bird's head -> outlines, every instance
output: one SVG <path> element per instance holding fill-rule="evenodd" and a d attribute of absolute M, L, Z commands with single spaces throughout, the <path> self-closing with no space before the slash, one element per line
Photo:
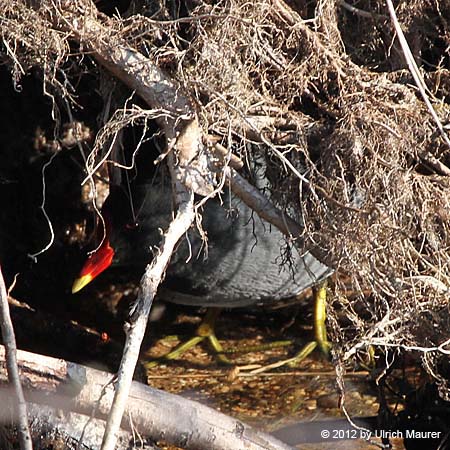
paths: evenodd
<path fill-rule="evenodd" d="M 164 228 L 166 217 L 169 217 L 171 205 L 165 191 L 156 190 L 155 199 L 151 195 L 148 185 L 143 185 L 139 191 L 136 187 L 134 192 L 135 200 L 140 207 L 139 212 L 139 223 L 130 210 L 130 199 L 121 187 L 111 185 L 109 194 L 102 207 L 103 226 L 98 226 L 97 242 L 103 239 L 102 245 L 88 257 L 72 287 L 72 293 L 78 292 L 114 263 L 118 263 L 124 266 L 129 265 L 134 266 L 145 267 L 151 257 L 150 245 L 159 240 L 159 229 Z M 147 197 L 151 200 L 146 201 Z"/>
<path fill-rule="evenodd" d="M 72 288 L 72 293 L 77 293 L 82 289 L 106 269 L 111 266 L 115 252 L 114 251 L 110 244 L 109 239 L 105 238 L 105 239 L 101 246 L 93 253 L 89 256 L 82 268 L 78 277 L 74 282 Z"/>

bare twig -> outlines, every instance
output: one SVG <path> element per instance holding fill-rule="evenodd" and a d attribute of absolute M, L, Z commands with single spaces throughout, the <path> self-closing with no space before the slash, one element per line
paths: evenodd
<path fill-rule="evenodd" d="M 295 377 L 335 377 L 336 374 L 334 370 L 324 371 L 314 371 L 310 370 L 306 371 L 294 370 L 289 370 L 285 372 L 264 372 L 256 373 L 244 371 L 260 368 L 262 365 L 257 364 L 235 368 L 239 369 L 232 376 L 233 378 L 272 378 Z M 221 372 L 195 373 L 190 372 L 187 374 L 170 374 L 171 379 L 187 379 L 191 380 L 198 379 L 211 379 L 230 378 L 230 374 L 219 371 Z M 368 378 L 368 372 L 363 370 L 355 372 L 349 372 L 344 375 L 347 378 Z M 164 374 L 162 375 L 148 375 L 147 379 L 151 380 L 158 379 L 166 379 L 168 375 Z"/>
<path fill-rule="evenodd" d="M 232 168 L 237 170 L 241 169 L 244 165 L 243 161 L 240 158 L 233 154 L 229 152 L 226 148 L 221 145 L 217 143 L 216 143 L 213 148 L 215 154 L 223 164 L 227 162 L 228 156 L 229 158 L 229 164 Z"/>
<path fill-rule="evenodd" d="M 52 245 L 54 241 L 54 232 L 52 223 L 50 218 L 48 215 L 46 208 L 46 183 L 45 172 L 47 168 L 51 165 L 54 159 L 58 153 L 54 152 L 48 161 L 43 165 L 41 173 L 42 177 L 42 200 L 41 204 L 39 208 L 40 208 L 48 224 L 50 236 L 48 243 L 41 249 L 37 253 L 27 255 L 34 260 L 38 256 L 47 251 Z"/>
<path fill-rule="evenodd" d="M 16 342 L 13 325 L 10 316 L 8 300 L 8 295 L 0 266 L 0 326 L 2 335 L 2 339 L 5 346 L 5 356 L 9 381 L 14 391 L 14 398 L 17 417 L 20 446 L 21 450 L 32 450 L 32 442 L 28 422 L 27 409 L 20 379 L 17 361 L 17 351 Z"/>
<path fill-rule="evenodd" d="M 426 92 L 426 86 L 415 61 L 407 41 L 399 23 L 392 0 L 386 0 L 391 18 L 401 46 L 403 51 L 404 56 L 418 89 L 432 117 L 435 122 L 442 137 L 450 149 L 450 140 L 441 121 L 438 116 Z"/>
<path fill-rule="evenodd" d="M 339 4 L 345 9 L 354 14 L 364 18 L 371 19 L 385 20 L 389 18 L 387 16 L 378 14 L 363 10 L 347 3 L 347 2 L 343 0 L 339 0 Z"/>
<path fill-rule="evenodd" d="M 117 376 L 117 387 L 109 415 L 101 450 L 114 450 L 116 438 L 125 408 L 134 371 L 138 358 L 141 344 L 143 339 L 152 303 L 176 245 L 180 238 L 186 233 L 194 219 L 193 193 L 186 192 L 188 200 L 179 205 L 178 212 L 164 237 L 162 245 L 158 254 L 147 267 L 140 284 L 140 289 L 135 309 L 132 313 L 132 322 L 127 325 L 126 332 L 127 336 L 121 364 Z"/>

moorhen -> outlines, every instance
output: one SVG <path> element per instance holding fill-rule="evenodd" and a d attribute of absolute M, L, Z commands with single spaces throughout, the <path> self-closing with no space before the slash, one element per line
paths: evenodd
<path fill-rule="evenodd" d="M 168 269 L 162 288 L 162 299 L 178 304 L 229 308 L 272 304 L 295 296 L 329 276 L 332 271 L 308 253 L 301 256 L 293 246 L 290 250 L 290 261 L 283 263 L 282 247 L 286 245 L 284 237 L 277 229 L 258 217 L 253 211 L 237 198 L 225 190 L 219 198 L 211 199 L 204 205 L 202 227 L 207 237 L 207 245 L 202 239 L 197 229 L 192 229 L 179 245 Z M 117 260 L 120 265 L 134 265 L 142 271 L 151 258 L 152 246 L 157 246 L 161 238 L 161 230 L 166 230 L 172 216 L 171 188 L 161 180 L 149 184 L 134 186 L 133 199 L 138 199 L 138 227 L 130 226 L 126 211 L 130 209 L 130 200 L 120 186 L 111 186 L 109 195 L 102 208 L 105 225 L 104 242 L 87 260 L 73 285 L 72 292 L 76 293 Z M 209 337 L 214 346 L 217 341 L 212 332 L 212 326 L 207 326 Z"/>

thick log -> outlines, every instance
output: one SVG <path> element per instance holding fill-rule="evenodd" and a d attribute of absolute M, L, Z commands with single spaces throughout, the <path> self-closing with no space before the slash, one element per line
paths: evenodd
<path fill-rule="evenodd" d="M 28 403 L 28 410 L 34 449 L 51 448 L 55 448 L 93 450 L 100 448 L 103 436 L 103 431 L 105 427 L 105 422 L 88 416 L 39 404 Z M 121 430 L 118 435 L 116 450 L 130 450 L 134 449 L 145 450 L 158 450 L 151 440 L 143 438 L 139 434 Z M 80 447 L 79 442 L 83 442 Z"/>
<path fill-rule="evenodd" d="M 162 441 L 187 449 L 192 448 L 214 450 L 240 449 L 257 450 L 285 450 L 291 448 L 269 435 L 253 429 L 239 420 L 234 419 L 196 402 L 146 386 L 137 382 L 133 382 L 122 422 L 122 429 L 133 430 L 143 436 L 148 436 L 157 441 Z M 107 417 L 114 393 L 114 376 L 105 372 L 62 360 L 22 351 L 17 352 L 21 381 L 25 391 L 25 396 L 28 402 L 47 405 L 54 408 L 103 419 Z M 4 347 L 0 346 L 0 383 L 7 383 Z"/>

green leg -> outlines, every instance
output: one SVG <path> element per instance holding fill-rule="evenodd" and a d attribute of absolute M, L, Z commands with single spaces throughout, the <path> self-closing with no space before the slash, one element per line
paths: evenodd
<path fill-rule="evenodd" d="M 217 354 L 217 359 L 222 363 L 227 364 L 231 364 L 230 360 L 223 355 L 224 351 L 222 346 L 216 336 L 214 328 L 217 319 L 222 309 L 220 308 L 209 308 L 203 321 L 197 330 L 197 334 L 207 339 L 214 350 Z"/>
<path fill-rule="evenodd" d="M 326 322 L 326 310 L 327 288 L 328 283 L 326 279 L 315 289 L 314 302 L 314 322 L 315 340 L 318 346 L 323 353 L 328 356 L 330 351 L 330 344 L 327 339 Z"/>
<path fill-rule="evenodd" d="M 322 353 L 328 356 L 331 344 L 328 342 L 326 328 L 326 311 L 327 289 L 328 282 L 324 279 L 314 290 L 314 330 L 315 340 L 305 345 L 297 355 L 290 359 L 285 363 L 294 364 L 303 360 L 309 355 L 317 348 L 318 346 Z M 261 351 L 292 345 L 292 341 L 280 341 L 272 343 L 245 347 L 226 349 L 225 354 Z"/>
<path fill-rule="evenodd" d="M 178 359 L 186 352 L 198 344 L 206 339 L 208 340 L 210 344 L 217 354 L 217 357 L 219 361 L 226 364 L 230 364 L 230 362 L 223 354 L 223 349 L 215 334 L 214 328 L 216 320 L 221 311 L 221 308 L 209 308 L 202 322 L 197 329 L 196 336 L 183 343 L 182 343 L 173 350 L 160 358 L 158 361 L 153 361 L 145 363 L 144 366 L 147 369 L 153 368 L 165 360 L 168 361 Z"/>
<path fill-rule="evenodd" d="M 322 353 L 328 356 L 330 349 L 330 343 L 328 342 L 326 328 L 326 306 L 327 288 L 328 282 L 324 279 L 314 290 L 314 328 L 315 340 L 305 345 L 297 355 L 286 361 L 291 366 L 296 366 L 314 351 L 318 346 Z"/>
<path fill-rule="evenodd" d="M 323 280 L 318 287 L 314 289 L 314 329 L 315 339 L 304 346 L 294 357 L 252 370 L 248 373 L 255 374 L 265 372 L 269 370 L 278 368 L 287 365 L 291 367 L 296 367 L 318 347 L 321 351 L 327 355 L 329 354 L 330 344 L 327 339 L 326 328 L 326 302 L 327 280 Z"/>
<path fill-rule="evenodd" d="M 224 351 L 215 334 L 214 328 L 216 320 L 221 311 L 221 308 L 209 308 L 205 317 L 200 325 L 197 329 L 196 336 L 181 344 L 173 350 L 156 361 L 147 362 L 143 365 L 148 369 L 158 365 L 160 361 L 177 359 L 187 351 L 206 339 L 208 340 L 211 346 L 215 351 L 220 362 L 231 365 L 231 361 L 224 354 L 232 353 L 254 351 L 262 351 L 266 346 L 270 348 L 289 345 L 289 342 L 285 341 L 248 348 L 232 349 Z M 276 363 L 272 366 L 277 367 L 287 364 L 291 366 L 296 366 L 307 357 L 318 347 L 325 355 L 329 355 L 330 345 L 327 339 L 326 326 L 326 302 L 327 280 L 323 280 L 318 287 L 314 289 L 314 326 L 315 340 L 308 343 L 294 357 L 282 362 Z"/>

